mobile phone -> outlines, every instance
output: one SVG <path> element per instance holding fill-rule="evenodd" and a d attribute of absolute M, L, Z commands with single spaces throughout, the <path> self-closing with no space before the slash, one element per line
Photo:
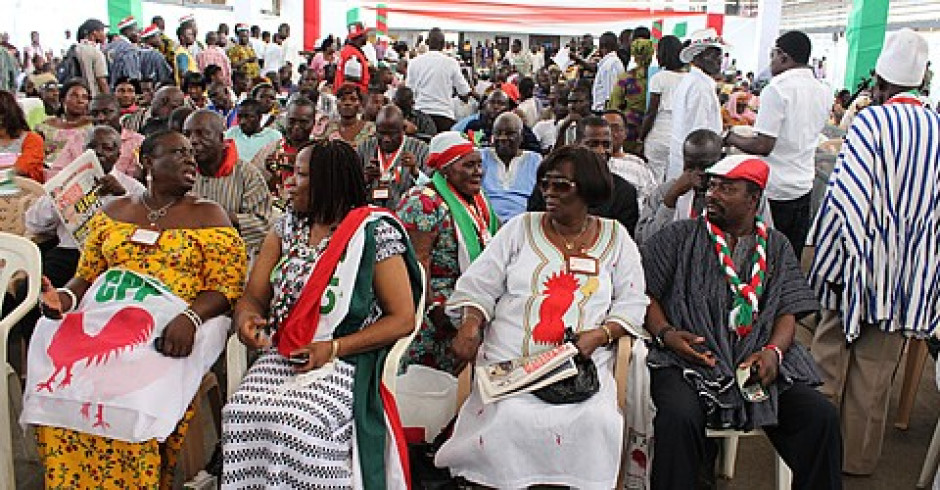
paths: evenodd
<path fill-rule="evenodd" d="M 296 366 L 301 366 L 306 365 L 309 361 L 309 353 L 305 352 L 294 354 L 288 357 L 288 362 Z"/>
<path fill-rule="evenodd" d="M 752 364 L 749 368 L 738 368 L 736 372 L 736 378 L 738 385 L 743 397 L 750 402 L 760 402 L 769 398 L 769 394 L 759 380 L 759 369 L 756 364 Z"/>

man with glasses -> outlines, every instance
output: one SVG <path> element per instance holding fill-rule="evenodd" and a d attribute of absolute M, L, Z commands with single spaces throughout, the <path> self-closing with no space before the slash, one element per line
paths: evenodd
<path fill-rule="evenodd" d="M 522 149 L 523 135 L 523 123 L 519 116 L 511 112 L 505 112 L 496 117 L 492 133 L 492 147 L 481 149 L 484 173 L 482 187 L 501 223 L 505 223 L 510 219 L 521 213 L 526 211 L 527 202 L 535 187 L 537 170 L 541 160 L 541 154 Z"/>
<path fill-rule="evenodd" d="M 589 208 L 589 213 L 596 216 L 615 220 L 621 223 L 633 237 L 639 214 L 636 188 L 630 183 L 618 175 L 611 173 L 613 187 L 610 198 L 602 204 Z M 604 118 L 596 116 L 588 116 L 577 123 L 576 130 L 578 143 L 585 146 L 603 158 L 605 162 L 609 162 L 613 154 L 611 130 L 609 124 Z M 528 211 L 545 211 L 545 203 L 543 194 L 544 188 L 535 189 L 528 202 Z M 565 192 L 564 188 L 558 191 Z"/>
<path fill-rule="evenodd" d="M 808 64 L 811 52 L 811 41 L 804 32 L 790 31 L 779 37 L 773 50 L 770 67 L 773 77 L 761 93 L 761 106 L 754 128 L 756 135 L 751 137 L 728 133 L 724 142 L 747 153 L 764 156 L 771 172 L 766 194 L 770 202 L 775 227 L 786 235 L 799 258 L 811 223 L 811 192 L 815 177 L 815 154 L 818 138 L 828 118 L 833 98 L 828 88 L 814 76 L 813 70 Z"/>
<path fill-rule="evenodd" d="M 684 63 L 691 63 L 690 71 L 676 87 L 673 98 L 672 128 L 669 161 L 666 174 L 666 179 L 677 178 L 683 171 L 683 145 L 688 135 L 693 131 L 699 129 L 707 129 L 720 134 L 723 128 L 719 102 L 716 91 L 715 77 L 720 76 L 721 60 L 724 45 L 722 40 L 712 27 L 694 32 L 691 37 L 690 44 L 680 52 L 680 60 Z"/>

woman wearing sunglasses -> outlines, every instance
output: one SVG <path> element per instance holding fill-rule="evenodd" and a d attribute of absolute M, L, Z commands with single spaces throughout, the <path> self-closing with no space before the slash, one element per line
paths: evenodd
<path fill-rule="evenodd" d="M 457 282 L 447 308 L 463 315 L 453 347 L 457 357 L 484 366 L 496 362 L 541 354 L 563 343 L 568 327 L 575 333 L 575 346 L 596 366 L 599 388 L 576 402 L 556 404 L 532 393 L 518 394 L 485 405 L 477 384 L 459 413 L 452 438 L 437 452 L 436 465 L 449 467 L 452 473 L 490 488 L 516 488 L 545 484 L 584 488 L 614 488 L 621 456 L 623 422 L 617 406 L 615 384 L 611 370 L 615 352 L 610 348 L 622 335 L 640 335 L 647 302 L 639 252 L 625 228 L 615 221 L 588 215 L 589 206 L 605 201 L 612 191 L 611 177 L 604 161 L 585 147 L 562 146 L 547 156 L 537 171 L 538 183 L 546 201 L 546 212 L 528 212 L 508 222 Z"/>

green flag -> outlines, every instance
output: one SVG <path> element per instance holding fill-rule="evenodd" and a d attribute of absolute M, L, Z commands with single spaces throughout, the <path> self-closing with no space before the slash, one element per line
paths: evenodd
<path fill-rule="evenodd" d="M 844 86 L 853 91 L 856 86 L 863 78 L 868 76 L 870 71 L 875 65 L 882 48 L 884 42 L 888 16 L 888 0 L 857 0 L 852 3 L 852 10 L 849 15 L 846 36 L 848 48 Z"/>
<path fill-rule="evenodd" d="M 686 36 L 687 28 L 687 22 L 680 22 L 675 25 L 673 29 L 673 35 L 681 39 Z"/>
<path fill-rule="evenodd" d="M 142 4 L 141 0 L 108 0 L 107 4 L 108 8 L 108 22 L 111 32 L 116 33 L 118 23 L 125 18 L 132 15 L 136 18 L 138 28 L 142 29 L 145 25 L 143 22 Z"/>
<path fill-rule="evenodd" d="M 360 9 L 358 7 L 347 10 L 346 17 L 346 24 L 349 25 L 360 21 Z"/>

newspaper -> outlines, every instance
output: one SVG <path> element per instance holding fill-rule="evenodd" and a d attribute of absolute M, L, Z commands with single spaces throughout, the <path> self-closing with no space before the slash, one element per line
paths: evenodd
<path fill-rule="evenodd" d="M 44 184 L 44 188 L 51 198 L 56 211 L 66 228 L 81 248 L 88 234 L 87 223 L 91 218 L 102 206 L 99 190 L 98 181 L 105 175 L 94 151 L 88 150 L 81 155 Z"/>
<path fill-rule="evenodd" d="M 576 375 L 578 371 L 573 358 L 579 351 L 573 343 L 564 343 L 548 351 L 533 356 L 498 362 L 487 366 L 480 366 L 476 368 L 476 375 L 484 404 L 488 404 L 510 396 L 531 392 L 550 384 Z"/>

